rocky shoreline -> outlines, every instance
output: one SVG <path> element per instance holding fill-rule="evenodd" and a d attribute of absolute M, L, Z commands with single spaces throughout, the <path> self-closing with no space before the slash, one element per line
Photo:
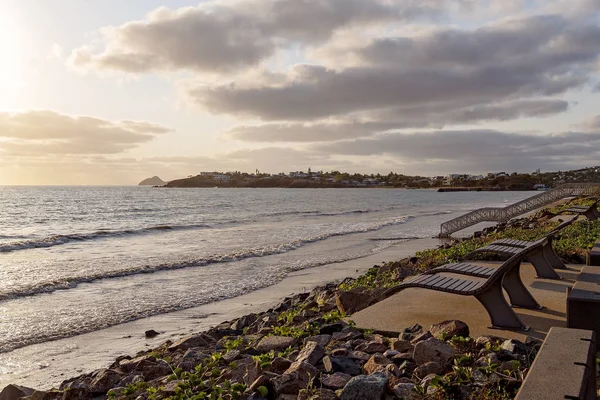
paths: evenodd
<path fill-rule="evenodd" d="M 280 400 L 355 399 L 511 399 L 518 389 L 541 344 L 537 339 L 529 338 L 524 343 L 490 336 L 470 338 L 468 326 L 460 321 L 444 321 L 425 329 L 418 325 L 407 327 L 401 332 L 370 332 L 357 329 L 347 316 L 383 299 L 383 292 L 391 285 L 434 265 L 430 254 L 421 255 L 374 267 L 361 277 L 318 287 L 311 291 L 286 298 L 275 308 L 222 323 L 204 332 L 176 341 L 168 340 L 155 349 L 121 357 L 108 367 L 64 381 L 57 389 L 44 392 L 10 384 L 0 394 L 0 400 L 23 398 L 30 400 L 66 400 L 98 398 L 151 400 L 164 399 L 276 399 Z M 546 211 L 507 225 L 500 225 L 475 234 L 469 241 L 479 241 L 501 233 L 507 229 L 535 230 L 539 224 L 548 220 L 555 215 Z M 464 240 L 441 246 L 441 251 L 458 249 L 465 244 Z M 160 333 L 149 330 L 145 335 L 152 336 Z M 571 258 L 576 261 L 578 256 L 575 251 Z"/>

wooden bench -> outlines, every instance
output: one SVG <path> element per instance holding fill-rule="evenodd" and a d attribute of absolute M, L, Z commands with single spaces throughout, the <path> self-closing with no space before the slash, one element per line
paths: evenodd
<path fill-rule="evenodd" d="M 600 267 L 596 266 L 585 266 L 581 271 L 574 285 L 569 291 L 567 295 L 567 326 L 571 328 L 591 330 L 600 336 Z"/>
<path fill-rule="evenodd" d="M 583 215 L 589 220 L 596 220 L 600 217 L 600 213 L 597 208 L 597 205 L 600 200 L 596 200 L 592 205 L 588 206 L 573 206 L 563 211 L 566 212 L 570 212 L 578 214 Z"/>
<path fill-rule="evenodd" d="M 567 399 L 596 400 L 596 369 L 595 346 L 596 335 L 593 331 L 558 327 L 552 327 L 548 333 L 544 342 L 534 362 L 515 399 L 516 400 L 562 400 Z"/>

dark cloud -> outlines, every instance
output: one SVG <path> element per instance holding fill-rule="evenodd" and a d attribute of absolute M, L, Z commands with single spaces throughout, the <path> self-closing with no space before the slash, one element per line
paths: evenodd
<path fill-rule="evenodd" d="M 169 132 L 171 130 L 162 126 L 145 122 L 124 121 L 116 122 L 85 116 L 74 117 L 47 110 L 40 110 L 15 113 L 0 113 L 0 138 L 8 139 L 0 142 L 0 149 L 10 154 L 19 154 L 23 155 L 38 154 L 115 154 L 134 148 L 143 143 L 151 140 L 157 135 Z"/>
<path fill-rule="evenodd" d="M 372 114 L 370 121 L 347 121 L 308 123 L 273 123 L 257 125 L 243 125 L 237 126 L 224 133 L 226 136 L 238 140 L 253 142 L 317 142 L 332 141 L 370 136 L 376 133 L 409 128 L 441 128 L 447 125 L 456 124 L 479 123 L 487 121 L 503 121 L 523 117 L 537 117 L 550 115 L 566 111 L 569 105 L 567 101 L 552 99 L 537 99 L 535 100 L 521 100 L 498 104 L 469 107 L 456 110 L 452 108 L 452 104 L 434 107 L 405 107 Z"/>
<path fill-rule="evenodd" d="M 569 132 L 560 134 L 545 135 L 508 133 L 492 130 L 457 130 L 412 134 L 384 134 L 374 137 L 340 142 L 329 144 L 315 145 L 312 149 L 329 154 L 356 156 L 388 155 L 406 161 L 414 162 L 445 163 L 455 167 L 467 165 L 476 166 L 497 166 L 502 169 L 510 169 L 515 170 L 554 165 L 586 164 L 600 157 L 600 132 L 590 133 Z"/>
<path fill-rule="evenodd" d="M 599 82 L 595 84 L 592 89 L 592 92 L 596 93 L 600 93 L 600 82 Z"/>
<path fill-rule="evenodd" d="M 600 27 L 581 20 L 569 20 L 556 16 L 528 18 L 470 31 L 445 30 L 414 38 L 378 39 L 369 46 L 353 50 L 364 60 L 363 65 L 342 69 L 335 69 L 312 65 L 295 66 L 284 83 L 257 82 L 191 87 L 187 91 L 191 100 L 215 113 L 225 113 L 268 120 L 310 120 L 359 112 L 406 107 L 426 107 L 455 104 L 465 107 L 533 97 L 558 95 L 583 85 L 588 81 L 600 52 Z"/>
<path fill-rule="evenodd" d="M 129 22 L 106 32 L 107 43 L 103 52 L 95 53 L 85 46 L 74 50 L 70 61 L 77 67 L 111 69 L 135 73 L 156 70 L 190 69 L 200 71 L 223 72 L 246 66 L 251 66 L 272 55 L 277 49 L 294 44 L 305 45 L 319 43 L 330 38 L 337 29 L 358 24 L 364 25 L 381 21 L 399 21 L 424 15 L 437 14 L 443 0 L 415 1 L 381 0 L 366 1 L 362 0 L 257 0 L 233 2 L 214 1 L 173 11 L 163 8 L 154 11 L 145 20 Z"/>

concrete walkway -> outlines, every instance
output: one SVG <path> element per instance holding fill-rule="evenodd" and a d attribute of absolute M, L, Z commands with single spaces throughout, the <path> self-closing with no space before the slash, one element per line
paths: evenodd
<path fill-rule="evenodd" d="M 463 296 L 418 288 L 409 288 L 351 316 L 359 328 L 396 332 L 401 332 L 405 328 L 417 323 L 428 329 L 432 324 L 451 319 L 458 319 L 468 324 L 472 337 L 484 335 L 492 335 L 524 341 L 528 335 L 543 340 L 551 326 L 566 327 L 566 292 L 574 283 L 583 265 L 570 265 L 568 270 L 557 270 L 563 280 L 540 279 L 535 277 L 535 270 L 528 262 L 521 265 L 521 276 L 524 283 L 538 302 L 546 308 L 540 310 L 514 309 L 525 325 L 531 328 L 528 332 L 494 329 L 490 329 L 490 319 L 484 307 L 472 296 Z M 501 263 L 474 261 L 479 265 L 497 266 Z M 447 274 L 451 276 L 462 277 L 459 275 Z"/>

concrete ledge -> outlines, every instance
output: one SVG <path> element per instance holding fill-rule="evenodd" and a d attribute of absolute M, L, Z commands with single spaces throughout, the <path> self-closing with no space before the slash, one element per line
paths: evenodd
<path fill-rule="evenodd" d="M 562 400 L 567 399 L 596 400 L 596 384 L 595 377 L 596 373 L 595 346 L 596 335 L 593 331 L 552 327 L 549 332 L 515 400 Z"/>

